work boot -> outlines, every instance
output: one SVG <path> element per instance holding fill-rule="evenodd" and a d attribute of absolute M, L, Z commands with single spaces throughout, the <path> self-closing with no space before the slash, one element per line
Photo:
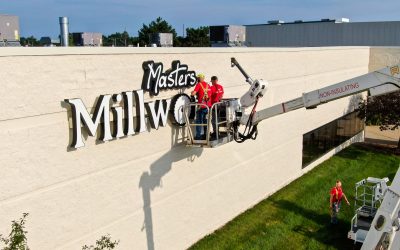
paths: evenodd
<path fill-rule="evenodd" d="M 216 138 L 216 133 L 214 132 L 210 134 L 210 140 L 215 140 Z"/>

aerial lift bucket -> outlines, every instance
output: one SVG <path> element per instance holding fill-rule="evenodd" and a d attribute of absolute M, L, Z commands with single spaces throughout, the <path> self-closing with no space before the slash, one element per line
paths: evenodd
<path fill-rule="evenodd" d="M 228 125 L 226 117 L 226 107 L 224 102 L 219 102 L 214 104 L 213 104 L 211 108 L 206 107 L 207 111 L 207 120 L 205 124 L 197 123 L 197 111 L 201 108 L 202 104 L 194 103 L 187 104 L 184 109 L 184 115 L 186 123 L 187 135 L 187 146 L 215 147 L 222 145 L 229 142 L 233 140 L 233 136 L 231 130 L 226 126 Z M 204 137 L 199 140 L 196 140 L 195 135 L 195 128 L 198 126 L 205 127 L 205 133 Z M 194 116 L 190 113 L 195 110 L 196 116 Z M 211 135 L 211 131 L 213 132 Z"/>

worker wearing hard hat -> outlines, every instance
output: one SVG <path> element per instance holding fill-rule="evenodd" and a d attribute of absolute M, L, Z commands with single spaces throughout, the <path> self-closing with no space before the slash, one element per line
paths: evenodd
<path fill-rule="evenodd" d="M 195 124 L 207 124 L 207 119 L 208 110 L 211 106 L 211 89 L 207 82 L 204 81 L 205 77 L 204 74 L 198 74 L 197 76 L 197 80 L 198 82 L 195 87 L 193 91 L 191 92 L 191 96 L 197 96 L 198 104 L 203 104 L 197 107 Z M 196 135 L 194 139 L 197 140 L 204 140 L 206 139 L 206 135 L 207 127 L 205 126 L 196 126 Z"/>

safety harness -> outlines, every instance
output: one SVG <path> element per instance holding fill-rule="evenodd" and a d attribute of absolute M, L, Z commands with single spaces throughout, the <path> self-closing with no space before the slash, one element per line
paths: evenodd
<path fill-rule="evenodd" d="M 205 88 L 203 87 L 202 82 L 198 83 L 200 84 L 200 86 L 202 89 L 204 93 L 202 102 L 204 102 L 204 100 L 207 101 L 209 100 L 208 94 L 208 90 L 209 86 L 206 82 L 207 87 Z"/>

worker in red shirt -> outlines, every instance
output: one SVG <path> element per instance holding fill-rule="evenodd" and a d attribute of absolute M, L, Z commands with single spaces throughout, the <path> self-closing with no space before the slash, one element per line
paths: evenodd
<path fill-rule="evenodd" d="M 212 94 L 211 99 L 212 104 L 219 102 L 222 100 L 224 94 L 224 90 L 223 86 L 218 83 L 218 79 L 217 76 L 212 76 L 211 79 L 212 86 L 211 87 Z"/>
<path fill-rule="evenodd" d="M 193 91 L 191 92 L 191 96 L 193 96 L 197 95 L 197 99 L 199 104 L 203 104 L 198 107 L 197 106 L 196 117 L 196 121 L 195 119 L 196 124 L 207 124 L 207 118 L 208 110 L 211 106 L 211 89 L 208 83 L 204 81 L 205 77 L 204 78 L 204 74 L 198 74 L 197 77 L 198 82 L 195 87 Z M 194 139 L 197 140 L 205 140 L 206 136 L 207 126 L 196 126 L 196 135 Z"/>
<path fill-rule="evenodd" d="M 212 86 L 211 87 L 211 103 L 212 105 L 216 103 L 221 102 L 224 94 L 224 90 L 223 86 L 218 83 L 218 79 L 217 76 L 212 76 L 211 79 Z M 214 137 L 216 136 L 217 128 L 217 124 L 218 120 L 215 120 L 215 116 L 213 113 L 212 117 L 212 121 L 213 131 L 212 137 Z M 221 105 L 220 105 L 217 107 L 219 112 L 221 108 Z M 215 108 L 214 107 L 212 111 L 215 112 Z"/>
<path fill-rule="evenodd" d="M 331 223 L 333 224 L 337 224 L 337 216 L 339 212 L 341 205 L 342 198 L 344 198 L 348 206 L 350 204 L 345 194 L 342 189 L 342 184 L 340 180 L 337 180 L 336 183 L 335 187 L 332 188 L 330 192 L 330 203 L 331 219 Z"/>

